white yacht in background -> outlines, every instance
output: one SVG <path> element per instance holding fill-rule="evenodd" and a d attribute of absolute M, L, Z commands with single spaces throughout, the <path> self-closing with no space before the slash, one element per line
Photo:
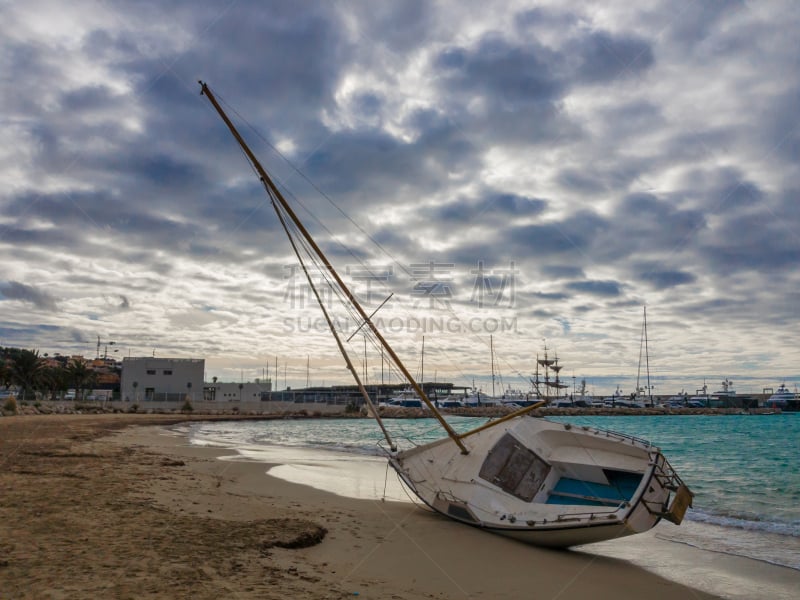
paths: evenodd
<path fill-rule="evenodd" d="M 501 404 L 500 400 L 482 392 L 480 390 L 473 388 L 462 400 L 463 405 L 466 407 L 495 406 Z"/>
<path fill-rule="evenodd" d="M 720 400 L 728 402 L 736 399 L 736 392 L 733 388 L 733 382 L 726 378 L 721 384 L 722 389 L 714 393 L 714 397 Z"/>
<path fill-rule="evenodd" d="M 706 408 L 710 406 L 713 398 L 709 393 L 707 384 L 704 382 L 703 387 L 696 390 L 696 394 L 693 396 L 687 399 L 686 405 L 690 408 Z"/>
<path fill-rule="evenodd" d="M 797 394 L 789 390 L 786 386 L 784 381 L 779 387 L 777 391 L 771 395 L 769 399 L 765 401 L 765 406 L 772 408 L 785 408 L 789 401 L 797 399 Z"/>
<path fill-rule="evenodd" d="M 620 387 L 618 385 L 616 389 L 610 396 L 603 398 L 603 403 L 605 407 L 623 407 L 628 405 L 629 401 L 629 397 L 624 395 Z"/>

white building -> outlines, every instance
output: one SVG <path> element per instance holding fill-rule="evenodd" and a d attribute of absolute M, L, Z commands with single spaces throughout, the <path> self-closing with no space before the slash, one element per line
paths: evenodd
<path fill-rule="evenodd" d="M 269 400 L 269 395 L 272 388 L 270 379 L 263 380 L 258 379 L 254 382 L 244 382 L 240 383 L 230 382 L 206 382 L 203 389 L 203 396 L 204 400 L 221 402 L 232 401 L 254 401 Z"/>
<path fill-rule="evenodd" d="M 127 357 L 122 359 L 122 369 L 120 390 L 121 400 L 135 402 L 148 401 L 184 401 L 187 397 L 191 400 L 203 400 L 204 359 L 159 358 L 151 357 Z"/>

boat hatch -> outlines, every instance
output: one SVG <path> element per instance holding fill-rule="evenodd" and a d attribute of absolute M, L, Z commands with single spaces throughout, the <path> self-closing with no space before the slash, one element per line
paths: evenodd
<path fill-rule="evenodd" d="M 531 502 L 551 470 L 551 466 L 531 450 L 524 446 L 514 437 L 506 432 L 489 452 L 480 469 L 479 476 L 483 479 L 499 487 L 504 491 L 527 502 Z"/>
<path fill-rule="evenodd" d="M 547 504 L 604 506 L 616 506 L 624 502 L 630 501 L 637 489 L 642 478 L 642 474 L 605 469 L 603 471 L 610 484 L 605 484 L 564 477 L 558 480 L 550 493 Z"/>

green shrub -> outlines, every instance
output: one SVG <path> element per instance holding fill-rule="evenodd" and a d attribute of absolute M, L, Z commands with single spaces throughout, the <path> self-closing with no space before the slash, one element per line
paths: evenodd
<path fill-rule="evenodd" d="M 190 413 L 193 411 L 193 407 L 190 400 L 187 398 L 181 408 L 181 412 Z"/>
<path fill-rule="evenodd" d="M 3 411 L 8 412 L 12 414 L 17 414 L 18 409 L 16 399 L 12 396 L 5 401 L 3 407 Z"/>

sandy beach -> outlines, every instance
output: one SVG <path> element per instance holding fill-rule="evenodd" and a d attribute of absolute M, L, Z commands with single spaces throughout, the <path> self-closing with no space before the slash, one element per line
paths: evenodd
<path fill-rule="evenodd" d="M 633 545 L 610 550 L 556 551 L 536 548 L 455 523 L 408 503 L 349 498 L 265 474 L 270 464 L 219 459 L 225 449 L 190 446 L 185 438 L 162 428 L 188 419 L 180 415 L 61 415 L 0 418 L 0 598 L 333 598 L 540 598 L 544 599 L 621 598 L 713 598 L 718 596 L 633 564 L 624 553 L 647 553 L 653 541 L 641 535 Z M 796 572 L 723 556 L 719 562 L 705 562 L 695 576 L 714 574 L 734 598 L 737 581 L 782 580 L 791 589 Z M 687 570 L 698 562 L 699 551 L 685 547 Z"/>

